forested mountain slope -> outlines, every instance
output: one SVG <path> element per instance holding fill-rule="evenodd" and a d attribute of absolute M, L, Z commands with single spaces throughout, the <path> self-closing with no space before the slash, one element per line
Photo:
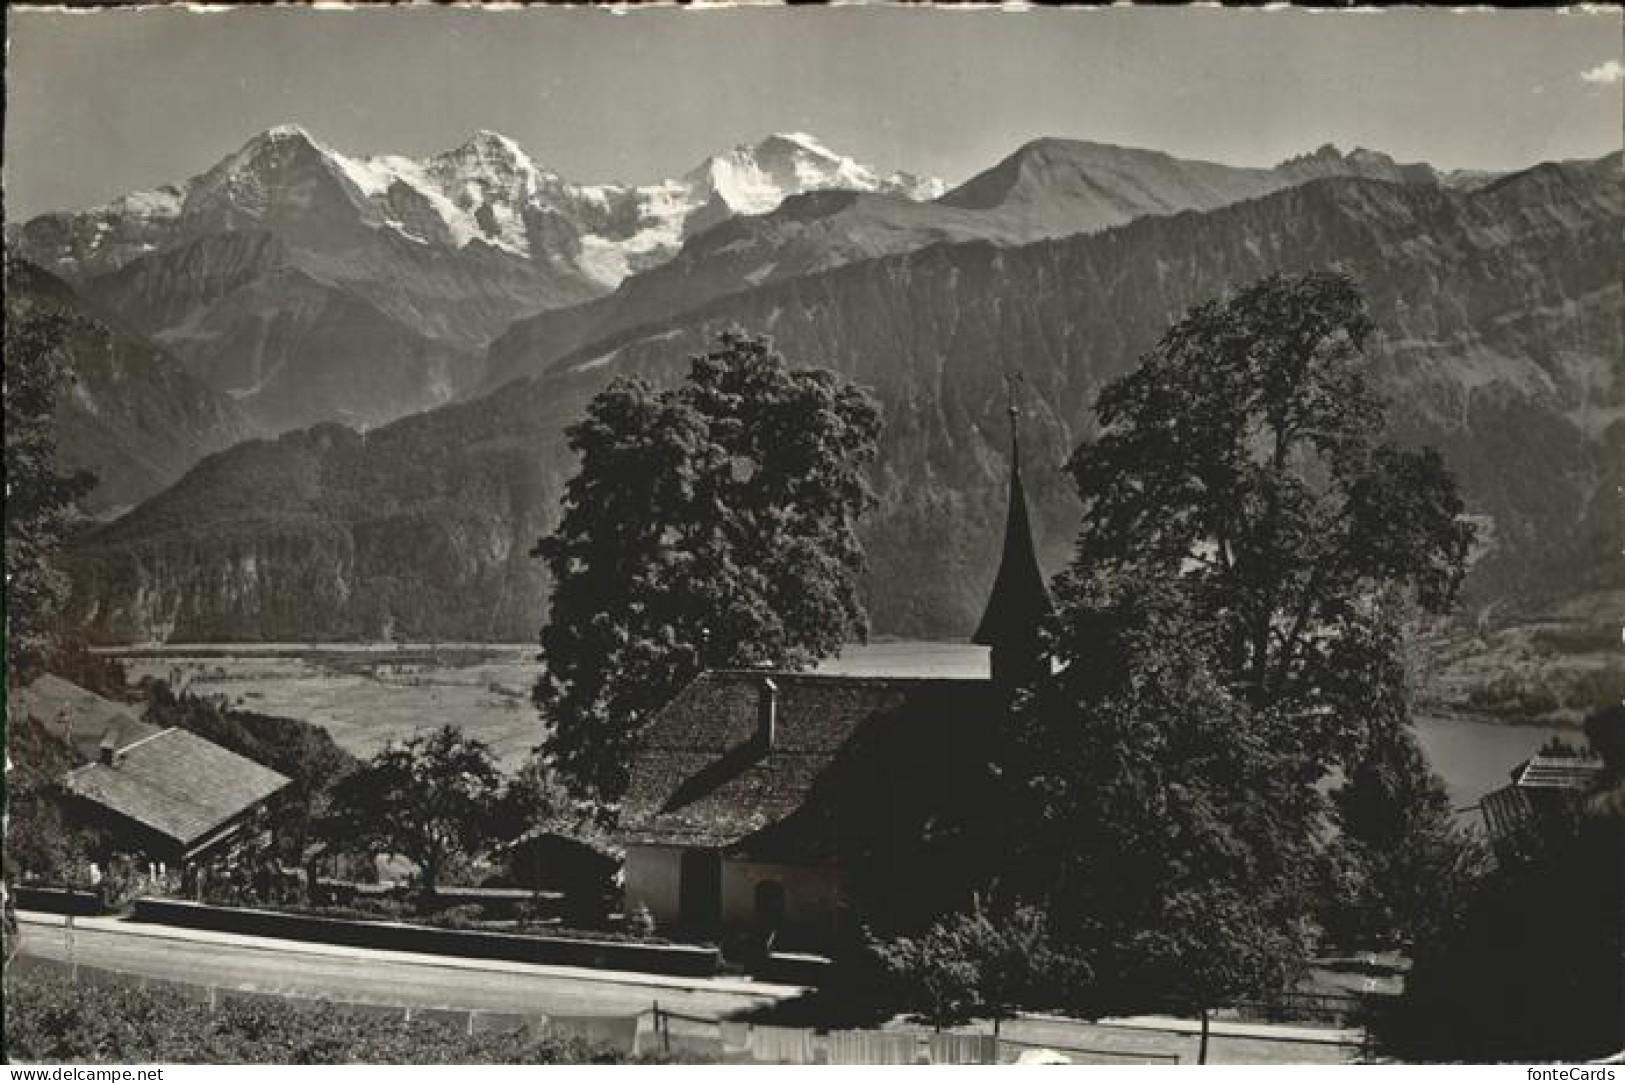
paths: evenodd
<path fill-rule="evenodd" d="M 1078 511 L 1059 466 L 1090 425 L 1092 399 L 1191 305 L 1270 272 L 1341 267 L 1365 289 L 1380 332 L 1370 353 L 1398 438 L 1440 446 L 1459 476 L 1487 543 L 1474 575 L 1504 596 L 1581 590 L 1617 579 L 1618 513 L 1611 496 L 1625 458 L 1622 388 L 1620 155 L 1596 162 L 1543 166 L 1471 190 L 1334 177 L 1209 211 L 1145 218 L 1101 233 L 1021 246 L 946 244 L 777 282 L 720 299 L 694 312 L 580 348 L 544 375 L 511 382 L 486 398 L 405 419 L 364 436 L 331 425 L 234 448 L 203 463 L 172 489 L 80 543 L 74 557 L 78 608 L 105 638 L 367 638 L 387 629 L 416 636 L 529 638 L 542 617 L 546 586 L 528 549 L 552 521 L 561 484 L 574 468 L 560 435 L 595 389 L 622 372 L 669 379 L 716 330 L 731 323 L 771 333 L 794 363 L 831 366 L 876 389 L 887 423 L 873 479 L 882 505 L 863 527 L 872 567 L 866 589 L 876 631 L 945 638 L 967 634 L 994 570 L 1006 465 L 1002 374 L 1022 371 L 1029 488 L 1043 557 L 1052 571 L 1064 560 Z"/>

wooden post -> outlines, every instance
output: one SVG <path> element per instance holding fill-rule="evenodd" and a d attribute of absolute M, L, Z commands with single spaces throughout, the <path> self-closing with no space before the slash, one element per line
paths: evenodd
<path fill-rule="evenodd" d="M 1210 1016 L 1209 1011 L 1205 1006 L 1200 1012 L 1201 1024 L 1198 1064 L 1206 1064 L 1209 1044 L 1209 1028 Z"/>
<path fill-rule="evenodd" d="M 73 983 L 77 984 L 77 972 L 76 943 L 74 915 L 70 913 L 65 916 L 64 927 L 64 935 L 65 945 L 70 971 L 70 979 Z"/>
<path fill-rule="evenodd" d="M 211 984 L 207 986 L 208 998 L 208 1009 L 211 1017 L 216 1014 L 217 1006 L 217 989 L 215 985 Z"/>

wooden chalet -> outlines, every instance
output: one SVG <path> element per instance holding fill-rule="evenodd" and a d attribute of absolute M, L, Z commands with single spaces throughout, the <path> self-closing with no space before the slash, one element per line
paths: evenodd
<path fill-rule="evenodd" d="M 71 771 L 64 784 L 87 819 L 103 832 L 112 848 L 141 854 L 150 860 L 178 866 L 203 861 L 227 851 L 240 840 L 253 815 L 291 783 L 285 776 L 182 729 L 169 727 L 118 748 L 104 744 L 96 761 Z"/>

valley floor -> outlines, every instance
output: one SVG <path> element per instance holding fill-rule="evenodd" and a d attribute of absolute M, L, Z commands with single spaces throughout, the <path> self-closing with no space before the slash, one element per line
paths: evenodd
<path fill-rule="evenodd" d="M 544 734 L 529 694 L 539 670 L 533 644 L 291 644 L 169 645 L 107 651 L 124 660 L 132 680 L 153 676 L 200 695 L 223 696 L 233 708 L 301 720 L 325 727 L 342 747 L 359 756 L 371 756 L 389 742 L 450 723 L 491 745 L 505 770 L 517 769 Z M 1469 808 L 1486 792 L 1505 784 L 1510 770 L 1553 736 L 1579 743 L 1584 735 L 1570 725 L 1511 725 L 1440 712 L 1418 719 L 1419 738 L 1458 808 Z M 963 643 L 881 639 L 867 645 L 854 645 L 821 667 L 824 671 L 857 675 L 894 674 L 929 677 L 985 676 L 988 665 L 987 649 Z"/>

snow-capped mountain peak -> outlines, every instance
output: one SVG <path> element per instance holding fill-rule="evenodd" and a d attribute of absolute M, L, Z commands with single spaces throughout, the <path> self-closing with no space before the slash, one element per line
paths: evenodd
<path fill-rule="evenodd" d="M 300 125 L 292 123 L 285 123 L 273 126 L 262 134 L 258 139 L 271 142 L 293 139 L 314 142 L 308 131 Z"/>
<path fill-rule="evenodd" d="M 801 132 L 775 133 L 754 144 L 739 145 L 729 152 L 709 158 L 685 177 L 706 203 L 713 196 L 735 214 L 761 214 L 773 210 L 788 196 L 814 190 L 837 188 L 870 191 L 899 191 L 912 196 L 912 177 L 900 185 L 892 178 L 907 178 L 901 173 L 883 179 L 873 168 L 833 151 L 815 137 Z"/>
<path fill-rule="evenodd" d="M 451 184 L 473 180 L 509 188 L 517 182 L 533 190 L 537 179 L 543 174 L 530 157 L 516 142 L 498 133 L 480 130 L 457 148 L 437 154 L 425 163 L 428 170 Z"/>
<path fill-rule="evenodd" d="M 318 142 L 297 125 L 279 125 L 256 136 L 212 168 L 187 183 L 179 216 L 200 230 L 233 229 L 281 222 L 295 228 L 322 229 L 355 219 L 363 208 L 361 196 L 348 176 L 343 157 Z"/>
<path fill-rule="evenodd" d="M 796 131 L 774 133 L 768 140 L 779 140 L 794 143 L 811 152 L 832 159 L 837 159 L 841 157 L 816 137 L 808 133 Z"/>
<path fill-rule="evenodd" d="M 415 244 L 462 249 L 477 241 L 515 257 L 575 271 L 605 289 L 673 255 L 687 237 L 732 215 L 768 213 L 792 194 L 838 187 L 931 200 L 942 193 L 941 183 L 901 173 L 884 175 L 803 132 L 780 132 L 707 159 L 682 177 L 639 186 L 574 184 L 539 166 L 513 139 L 492 130 L 477 130 L 455 148 L 420 159 L 393 154 L 353 155 L 337 151 L 297 124 L 281 124 L 261 132 L 209 170 L 181 185 L 132 194 L 104 207 L 62 220 L 85 219 L 84 228 L 66 228 L 54 264 L 66 271 L 107 270 L 164 244 L 162 235 L 174 226 L 187 235 L 221 229 L 266 228 L 297 235 L 314 244 L 357 228 L 391 232 Z"/>

